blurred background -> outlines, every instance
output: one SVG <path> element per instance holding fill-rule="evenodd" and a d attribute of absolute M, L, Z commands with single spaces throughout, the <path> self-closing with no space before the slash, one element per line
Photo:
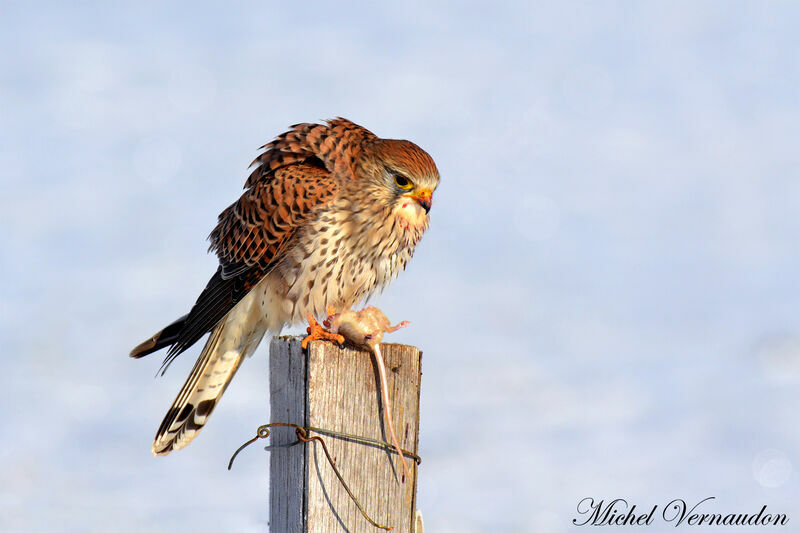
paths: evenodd
<path fill-rule="evenodd" d="M 268 454 L 253 450 L 228 473 L 229 454 L 269 417 L 266 342 L 242 368 L 201 436 L 181 452 L 157 460 L 150 455 L 151 438 L 200 351 L 197 345 L 154 380 L 161 359 L 130 360 L 131 347 L 188 310 L 217 265 L 205 242 L 219 212 L 238 197 L 257 148 L 292 124 L 343 115 L 384 137 L 412 139 L 434 156 L 442 176 L 428 231 L 407 271 L 373 303 L 413 326 L 390 337 L 424 350 L 419 501 L 429 532 L 569 532 L 581 498 L 626 498 L 640 508 L 714 496 L 709 512 L 756 513 L 763 504 L 800 522 L 800 319 L 798 311 L 800 120 L 800 6 L 787 2 L 630 2 L 482 4 L 385 3 L 230 3 L 220 8 L 198 3 L 2 3 L 0 27 L 0 337 L 4 353 L 0 361 L 0 529 L 4 532 L 201 531 L 267 531 Z M 656 521 L 649 532 L 672 528 Z"/>

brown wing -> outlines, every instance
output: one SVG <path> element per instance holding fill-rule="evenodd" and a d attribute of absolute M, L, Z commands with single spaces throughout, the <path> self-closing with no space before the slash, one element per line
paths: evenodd
<path fill-rule="evenodd" d="M 271 270 L 289 246 L 297 232 L 310 217 L 314 209 L 331 201 L 338 188 L 337 183 L 323 167 L 308 163 L 297 163 L 270 173 L 270 180 L 259 180 L 247 190 L 238 201 L 230 206 L 220 215 L 218 224 L 210 236 L 211 246 L 220 259 L 220 266 L 190 311 L 180 332 L 168 353 L 165 366 L 209 331 Z"/>
<path fill-rule="evenodd" d="M 268 270 L 294 236 L 296 232 L 306 221 L 314 208 L 330 200 L 338 188 L 337 183 L 326 169 L 312 161 L 290 165 L 269 173 L 266 179 L 260 179 L 247 189 L 240 199 L 220 214 L 218 224 L 209 237 L 211 244 L 210 249 L 216 252 L 219 257 L 223 278 L 230 278 L 252 269 L 263 271 Z"/>
<path fill-rule="evenodd" d="M 256 166 L 245 184 L 245 191 L 239 199 L 220 214 L 218 224 L 209 236 L 210 248 L 219 256 L 220 266 L 188 314 L 168 327 L 169 335 L 158 334 L 135 349 L 131 356 L 140 357 L 166 346 L 170 346 L 163 368 L 215 326 L 274 266 L 291 244 L 298 230 L 309 220 L 315 208 L 328 203 L 335 195 L 342 180 L 352 177 L 354 163 L 365 143 L 375 140 L 373 133 L 340 117 L 325 124 L 298 124 L 263 147 L 264 151 L 252 164 Z"/>
<path fill-rule="evenodd" d="M 351 178 L 353 171 L 353 164 L 365 143 L 376 138 L 371 132 L 343 118 L 339 118 L 324 124 L 301 123 L 263 147 L 265 151 L 252 162 L 255 167 L 245 185 L 246 191 L 239 200 L 220 215 L 218 225 L 209 237 L 211 243 L 210 250 L 216 251 L 221 263 L 221 277 L 226 280 L 253 269 L 267 270 L 294 235 L 296 229 L 305 222 L 313 207 L 331 198 L 341 180 Z"/>

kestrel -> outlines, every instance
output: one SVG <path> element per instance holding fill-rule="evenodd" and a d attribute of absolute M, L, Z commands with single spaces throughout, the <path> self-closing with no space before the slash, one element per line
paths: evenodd
<path fill-rule="evenodd" d="M 340 117 L 324 124 L 299 123 L 262 148 L 240 198 L 221 213 L 209 240 L 221 264 L 187 315 L 181 317 L 132 350 L 131 357 L 139 358 L 168 346 L 164 367 L 210 331 L 209 337 L 190 374 L 158 430 L 152 448 L 154 455 L 165 455 L 188 444 L 203 427 L 245 356 L 252 354 L 266 333 L 276 334 L 285 326 L 309 320 L 309 338 L 344 338 L 321 327 L 313 318 L 345 311 L 387 285 L 405 267 L 428 224 L 433 193 L 440 179 L 434 160 L 413 142 L 378 138 L 368 130 Z"/>

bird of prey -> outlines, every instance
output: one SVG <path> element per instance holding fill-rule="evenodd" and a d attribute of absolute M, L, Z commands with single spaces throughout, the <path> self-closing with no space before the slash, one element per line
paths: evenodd
<path fill-rule="evenodd" d="M 154 455 L 165 455 L 188 444 L 203 427 L 245 356 L 252 354 L 266 333 L 278 333 L 283 326 L 309 321 L 309 340 L 319 338 L 344 339 L 339 335 L 328 331 L 313 318 L 345 311 L 386 286 L 405 267 L 428 224 L 433 193 L 440 179 L 431 155 L 407 140 L 383 139 L 349 120 L 338 118 L 321 124 L 307 123 L 295 125 L 262 148 L 240 198 L 222 212 L 208 240 L 221 263 L 190 311 L 132 350 L 131 357 L 138 358 L 168 347 L 164 368 L 207 333 L 211 333 L 190 374 L 158 430 L 152 448 Z"/>

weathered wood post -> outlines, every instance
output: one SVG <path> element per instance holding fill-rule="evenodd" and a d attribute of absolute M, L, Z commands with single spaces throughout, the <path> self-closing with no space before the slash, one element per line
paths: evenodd
<path fill-rule="evenodd" d="M 305 354 L 301 349 L 299 337 L 274 337 L 270 347 L 270 422 L 286 422 L 385 441 L 389 441 L 380 396 L 378 373 L 371 352 L 339 347 L 331 342 L 313 341 Z M 375 532 L 380 530 L 366 521 L 337 478 L 318 442 L 299 443 L 293 428 L 272 428 L 270 447 L 270 532 L 275 533 Z M 416 462 L 407 458 L 414 479 L 405 479 L 398 455 L 383 448 L 321 433 L 311 433 L 322 436 L 341 474 L 367 514 L 378 523 L 394 527 L 394 532 L 413 532 L 416 497 L 417 473 Z M 421 352 L 413 346 L 385 344 L 381 347 L 386 364 L 394 425 L 402 448 L 417 454 L 421 365 Z"/>

